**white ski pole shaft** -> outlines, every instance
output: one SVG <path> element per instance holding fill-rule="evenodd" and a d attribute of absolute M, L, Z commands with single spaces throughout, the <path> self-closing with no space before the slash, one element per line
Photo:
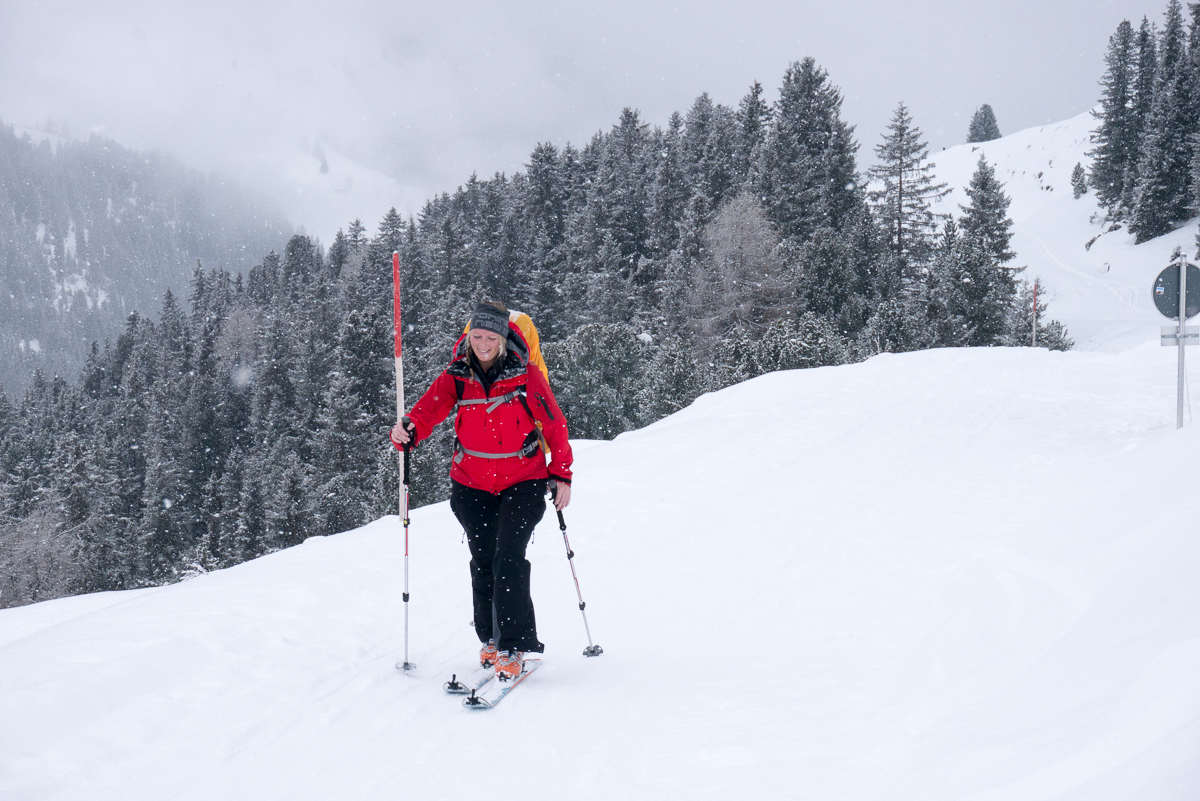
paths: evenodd
<path fill-rule="evenodd" d="M 556 509 L 560 529 L 563 535 L 569 565 L 577 593 L 578 603 L 585 627 L 585 632 L 589 644 L 583 653 L 586 657 L 597 656 L 603 653 L 603 649 L 598 645 L 593 644 L 585 610 L 586 604 L 582 597 L 579 583 L 573 562 L 574 554 L 567 535 L 565 520 L 562 511 Z M 556 488 L 551 497 L 557 496 Z"/>

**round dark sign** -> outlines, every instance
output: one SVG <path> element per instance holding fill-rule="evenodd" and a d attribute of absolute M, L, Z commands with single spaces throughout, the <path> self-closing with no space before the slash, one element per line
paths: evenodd
<path fill-rule="evenodd" d="M 1180 272 L 1178 263 L 1166 267 L 1158 276 L 1153 286 L 1153 299 L 1157 309 L 1168 319 L 1177 320 L 1179 316 L 1179 304 Z M 1200 268 L 1189 263 L 1187 267 L 1187 292 L 1186 315 L 1188 319 L 1200 313 Z"/>

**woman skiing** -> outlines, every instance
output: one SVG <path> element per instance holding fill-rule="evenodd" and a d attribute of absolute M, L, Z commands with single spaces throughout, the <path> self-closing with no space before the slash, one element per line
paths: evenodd
<path fill-rule="evenodd" d="M 482 665 L 494 665 L 500 679 L 512 679 L 522 674 L 524 653 L 545 650 L 537 636 L 530 586 L 531 567 L 524 554 L 534 528 L 544 514 L 548 481 L 554 489 L 554 504 L 560 511 L 570 503 L 572 455 L 564 417 L 541 370 L 529 366 L 529 350 L 516 324 L 510 324 L 508 311 L 500 303 L 482 302 L 475 308 L 468 331 L 457 341 L 449 365 L 390 434 L 396 448 L 413 447 L 429 437 L 434 427 L 456 409 L 454 455 L 450 469 L 452 510 L 466 532 L 469 543 L 475 630 L 483 646 L 480 656 Z M 542 451 L 543 440 L 552 458 L 548 467 Z"/>

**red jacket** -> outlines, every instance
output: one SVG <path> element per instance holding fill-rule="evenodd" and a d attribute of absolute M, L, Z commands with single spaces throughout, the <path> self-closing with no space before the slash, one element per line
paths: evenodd
<path fill-rule="evenodd" d="M 538 368 L 529 369 L 528 349 L 516 325 L 510 323 L 506 354 L 500 372 L 487 393 L 471 366 L 469 341 L 466 335 L 459 338 L 449 365 L 407 415 L 416 428 L 414 445 L 429 437 L 434 427 L 457 407 L 455 452 L 450 471 L 451 479 L 469 487 L 497 493 L 523 480 L 552 478 L 570 484 L 572 457 L 566 422 L 546 379 Z M 548 468 L 539 444 L 535 420 L 542 424 L 542 434 L 550 449 L 551 461 Z"/>

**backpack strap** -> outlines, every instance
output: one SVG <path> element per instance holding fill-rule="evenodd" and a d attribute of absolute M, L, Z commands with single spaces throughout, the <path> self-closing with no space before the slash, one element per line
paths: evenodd
<path fill-rule="evenodd" d="M 454 441 L 455 463 L 461 462 L 464 454 L 487 459 L 514 458 L 530 458 L 540 449 L 548 454 L 550 450 L 547 442 L 543 436 L 540 423 L 533 414 L 526 397 L 526 391 L 524 385 L 501 396 L 479 399 L 463 399 L 465 388 L 465 379 L 454 377 L 457 399 L 456 404 L 459 409 L 474 405 L 487 404 L 485 411 L 489 414 L 501 405 L 515 399 L 519 400 L 535 426 L 527 436 L 521 450 L 509 453 L 491 453 L 465 449 L 456 436 Z"/>
<path fill-rule="evenodd" d="M 456 463 L 461 463 L 464 454 L 486 459 L 521 458 L 530 458 L 538 452 L 541 438 L 540 432 L 535 428 L 526 438 L 522 448 L 518 451 L 506 453 L 496 453 L 476 451 L 465 448 L 456 437 L 454 443 L 455 456 L 452 460 Z"/>
<path fill-rule="evenodd" d="M 523 389 L 517 389 L 505 394 L 505 395 L 480 399 L 462 400 L 462 391 L 459 389 L 459 398 L 456 405 L 460 408 L 466 406 L 482 404 L 489 404 L 486 410 L 489 414 L 501 405 L 517 397 L 521 398 L 524 405 L 528 413 L 529 409 L 527 402 L 524 399 L 524 393 Z"/>
<path fill-rule="evenodd" d="M 537 439 L 543 452 L 548 455 L 552 452 L 542 432 L 542 425 L 533 414 L 524 391 L 522 391 L 519 396 L 521 402 L 534 424 L 534 429 L 537 435 Z M 553 414 L 549 415 L 553 420 Z M 549 413 L 548 406 L 546 411 Z M 544 398 L 543 405 L 545 405 Z"/>

